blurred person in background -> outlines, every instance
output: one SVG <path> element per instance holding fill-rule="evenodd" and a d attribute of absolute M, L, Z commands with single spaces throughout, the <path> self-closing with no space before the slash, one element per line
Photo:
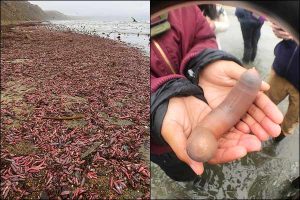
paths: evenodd
<path fill-rule="evenodd" d="M 218 46 L 219 49 L 221 49 L 221 46 L 217 36 L 218 33 L 225 32 L 228 28 L 230 24 L 229 25 L 229 20 L 226 12 L 222 6 L 221 5 L 211 4 L 203 4 L 198 6 L 209 23 L 210 26 L 216 35 L 216 39 Z"/>
<path fill-rule="evenodd" d="M 277 44 L 274 50 L 275 58 L 273 63 L 269 81 L 271 88 L 266 93 L 272 101 L 277 105 L 287 97 L 289 102 L 287 112 L 281 125 L 281 129 L 282 131 L 279 137 L 275 138 L 275 142 L 279 142 L 288 135 L 292 134 L 295 127 L 299 121 L 299 45 L 295 42 L 290 34 L 286 32 L 278 26 L 276 24 L 272 24 L 272 29 L 274 33 L 277 37 L 283 40 Z"/>
<path fill-rule="evenodd" d="M 244 64 L 247 64 L 254 61 L 257 53 L 257 47 L 261 34 L 261 30 L 263 23 L 264 25 L 265 18 L 261 16 L 258 16 L 253 13 L 252 12 L 242 8 L 236 8 L 235 15 L 237 16 L 238 20 L 240 23 L 242 34 L 244 42 L 244 51 L 242 60 Z"/>

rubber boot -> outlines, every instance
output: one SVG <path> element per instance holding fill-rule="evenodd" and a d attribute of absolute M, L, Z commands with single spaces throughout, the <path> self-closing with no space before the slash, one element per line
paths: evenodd
<path fill-rule="evenodd" d="M 279 136 L 275 138 L 274 137 L 274 142 L 278 143 L 286 137 L 282 132 L 281 132 Z"/>
<path fill-rule="evenodd" d="M 297 189 L 300 189 L 300 178 L 298 175 L 298 178 L 294 179 L 292 182 L 293 187 Z"/>

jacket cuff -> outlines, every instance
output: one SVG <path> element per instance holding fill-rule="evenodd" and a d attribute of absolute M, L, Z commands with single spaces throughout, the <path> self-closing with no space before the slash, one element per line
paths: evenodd
<path fill-rule="evenodd" d="M 173 97 L 188 96 L 194 96 L 207 103 L 202 88 L 197 85 L 193 84 L 188 80 L 183 78 L 178 79 L 174 79 L 170 80 L 163 85 L 155 92 L 151 96 L 151 105 L 150 109 L 151 113 L 151 142 L 160 145 L 168 145 L 164 140 L 161 134 L 162 123 L 168 108 L 169 99 Z"/>
<path fill-rule="evenodd" d="M 233 61 L 240 65 L 242 65 L 241 61 L 239 59 L 232 55 L 224 51 L 216 49 L 212 49 L 208 48 L 203 51 L 188 62 L 187 66 L 184 73 L 187 78 L 194 84 L 198 84 L 199 80 L 199 74 L 200 72 L 206 65 L 218 60 L 222 60 Z"/>

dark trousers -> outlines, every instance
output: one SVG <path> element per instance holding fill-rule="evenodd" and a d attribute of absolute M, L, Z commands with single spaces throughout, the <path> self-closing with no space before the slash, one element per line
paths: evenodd
<path fill-rule="evenodd" d="M 300 189 L 300 176 L 297 177 L 297 178 L 292 181 L 292 183 L 293 187 L 294 187 L 298 189 Z"/>
<path fill-rule="evenodd" d="M 244 50 L 243 59 L 242 59 L 244 63 L 249 63 L 250 61 L 254 61 L 257 51 L 257 45 L 261 34 L 260 32 L 262 25 L 263 24 L 253 23 L 241 22 L 240 25 L 241 25 L 241 29 L 244 42 Z"/>
<path fill-rule="evenodd" d="M 157 155 L 151 154 L 151 161 L 155 163 L 172 179 L 176 181 L 191 181 L 195 180 L 196 177 L 197 179 L 197 174 L 185 163 L 177 158 L 177 157 L 174 152 L 169 152 L 171 153 L 166 153 L 159 155 Z"/>

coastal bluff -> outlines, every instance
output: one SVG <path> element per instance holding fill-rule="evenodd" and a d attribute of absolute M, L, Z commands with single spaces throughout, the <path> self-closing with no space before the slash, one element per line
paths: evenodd
<path fill-rule="evenodd" d="M 42 10 L 39 6 L 29 3 L 31 2 L 25 1 L 1 1 L 1 23 L 2 25 L 9 24 L 13 24 L 21 22 L 32 21 L 36 21 L 57 20 L 64 20 L 71 19 L 71 17 L 63 14 L 57 11 L 46 11 Z"/>

